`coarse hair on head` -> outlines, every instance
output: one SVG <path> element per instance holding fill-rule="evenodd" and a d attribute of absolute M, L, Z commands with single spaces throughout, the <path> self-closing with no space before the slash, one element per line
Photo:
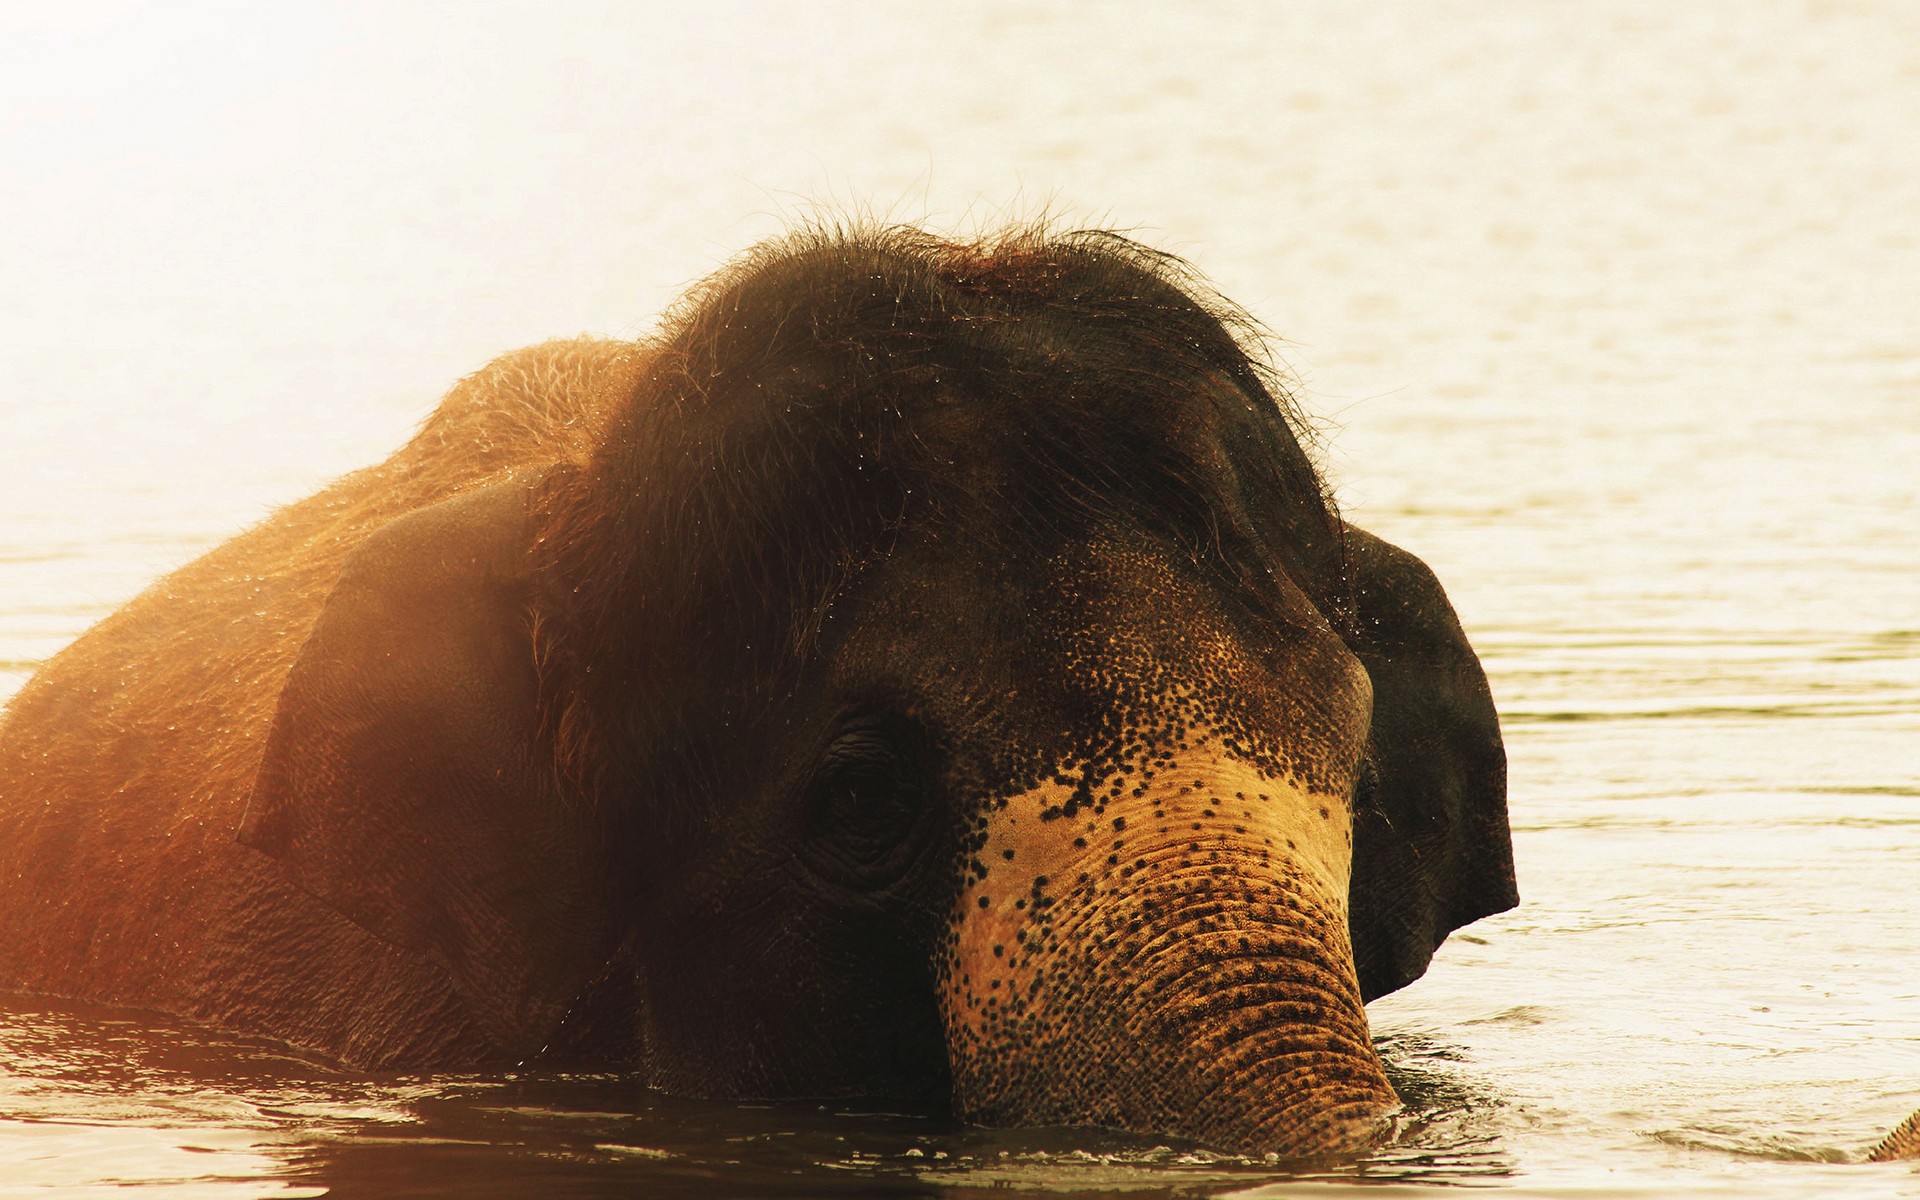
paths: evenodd
<path fill-rule="evenodd" d="M 1302 583 L 1336 626 L 1349 613 L 1338 514 L 1303 444 L 1314 441 L 1253 318 L 1218 294 L 1185 261 L 1116 233 L 1026 224 L 965 241 L 906 226 L 817 220 L 756 246 L 689 291 L 665 316 L 634 392 L 609 412 L 582 470 L 557 491 L 547 551 L 553 573 L 570 584 L 571 612 L 554 661 L 570 678 L 550 694 L 568 710 L 557 728 L 585 730 L 587 712 L 609 714 L 632 681 L 721 674 L 763 694 L 729 703 L 766 702 L 768 681 L 805 658 L 824 605 L 913 522 L 932 520 L 982 475 L 959 457 L 980 452 L 1017 460 L 1004 475 L 1043 490 L 1027 508 L 1037 528 L 1063 509 L 1105 505 L 1218 537 L 1236 503 L 1218 468 L 1159 435 L 1179 404 L 1239 407 L 1233 482 L 1286 497 L 1283 535 L 1317 563 Z M 714 716 L 680 708 L 671 729 L 621 731 L 625 743 L 666 745 Z M 960 411 L 981 435 L 957 449 L 935 429 Z"/>

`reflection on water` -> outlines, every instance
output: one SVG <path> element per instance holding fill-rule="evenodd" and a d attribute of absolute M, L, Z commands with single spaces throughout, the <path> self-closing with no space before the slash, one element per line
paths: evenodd
<path fill-rule="evenodd" d="M 12 31 L 34 60 L 0 74 L 26 163 L 0 201 L 11 289 L 0 300 L 0 692 L 152 577 L 325 478 L 384 455 L 445 384 L 499 350 L 582 328 L 632 334 L 688 279 L 770 229 L 789 189 L 960 217 L 1018 193 L 1145 228 L 1287 337 L 1348 515 L 1434 564 L 1485 659 L 1508 734 L 1522 908 L 1455 935 L 1424 980 L 1369 1010 L 1395 1082 L 1411 1101 L 1398 1144 L 1331 1178 L 1276 1177 L 1270 1166 L 1083 1133 L 988 1134 L 922 1115 L 674 1103 L 610 1078 L 361 1079 L 168 1021 L 14 1000 L 0 1008 L 0 1189 L 142 1185 L 169 1196 L 967 1195 L 1012 1188 L 1087 1195 L 1399 1196 L 1478 1185 L 1526 1196 L 1920 1196 L 1920 1174 L 1856 1160 L 1920 1098 L 1920 292 L 1919 14 L 1896 0 L 1500 7 L 1455 1 L 1144 8 L 1125 26 L 1098 7 L 993 1 L 879 18 L 809 5 L 801 17 L 702 5 L 677 29 L 637 6 L 606 6 L 575 22 L 496 11 L 454 24 L 334 6 L 290 32 L 237 12 L 204 30 L 134 4 L 102 10 L 82 32 Z"/>
<path fill-rule="evenodd" d="M 699 1103 L 659 1096 L 616 1076 L 546 1075 L 372 1079 L 328 1069 L 262 1041 L 226 1037 L 156 1016 L 15 997 L 0 1016 L 0 1154 L 9 1186 L 68 1189 L 139 1187 L 184 1200 L 249 1197 L 562 1196 L 968 1196 L 1016 1190 L 1067 1196 L 1398 1196 L 1527 1183 L 1510 1145 L 1553 1117 L 1517 1109 L 1459 1044 L 1411 1033 L 1384 1036 L 1378 1046 L 1407 1105 L 1392 1143 L 1357 1164 L 1285 1172 L 1271 1163 L 1131 1137 L 1081 1130 L 988 1131 L 959 1127 L 939 1115 L 855 1105 Z M 1789 1130 L 1771 1134 L 1709 1125 L 1652 1134 L 1651 1142 L 1693 1163 L 1700 1194 L 1792 1195 L 1811 1181 L 1741 1168 L 1740 1163 L 1840 1163 L 1850 1154 L 1809 1148 Z M 1595 1156 L 1569 1194 L 1593 1194 L 1602 1178 L 1630 1187 L 1631 1165 Z M 1547 1010 L 1518 1007 L 1472 1023 L 1534 1028 L 1552 1022 Z M 1815 1178 L 1858 1195 L 1867 1168 L 1851 1163 Z"/>
<path fill-rule="evenodd" d="M 1381 1047 L 1409 1107 L 1396 1144 L 1355 1165 L 1320 1173 L 1280 1173 L 1271 1163 L 1130 1137 L 1078 1130 L 986 1131 L 961 1127 L 938 1115 L 854 1105 L 697 1103 L 661 1097 L 618 1077 L 568 1074 L 371 1081 L 290 1056 L 270 1043 L 231 1038 L 150 1016 L 16 997 L 0 1015 L 0 1156 L 14 1180 L 37 1187 L 146 1186 L 184 1197 L 449 1194 L 506 1197 L 612 1194 L 705 1197 L 713 1194 L 955 1196 L 1008 1188 L 1070 1194 L 1208 1195 L 1275 1181 L 1461 1182 L 1499 1177 L 1510 1171 L 1482 1114 L 1499 1103 L 1421 1065 L 1458 1052 L 1421 1038 L 1387 1039 Z"/>

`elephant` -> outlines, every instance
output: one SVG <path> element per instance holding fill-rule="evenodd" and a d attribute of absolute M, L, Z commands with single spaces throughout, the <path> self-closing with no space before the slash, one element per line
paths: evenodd
<path fill-rule="evenodd" d="M 976 1124 L 1106 1126 L 1295 1160 L 1351 1155 L 1377 1142 L 1398 1102 L 1370 1040 L 1364 1003 L 1418 979 L 1450 931 L 1517 903 L 1500 726 L 1484 673 L 1440 584 L 1419 558 L 1343 521 L 1308 451 L 1312 436 L 1252 322 L 1181 261 L 1112 232 L 1019 228 L 963 241 L 904 227 L 818 226 L 762 243 L 692 290 L 644 341 L 562 340 L 507 355 L 460 382 L 395 455 L 290 506 L 161 580 L 49 660 L 8 705 L 0 740 L 0 986 L 159 1010 L 278 1040 L 371 1072 L 589 1063 L 689 1097 L 929 1097 Z"/>

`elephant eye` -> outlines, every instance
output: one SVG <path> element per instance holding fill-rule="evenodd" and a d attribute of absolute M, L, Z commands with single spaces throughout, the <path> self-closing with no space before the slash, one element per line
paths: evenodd
<path fill-rule="evenodd" d="M 838 773 L 827 785 L 821 798 L 820 817 L 827 831 L 861 842 L 884 843 L 910 828 L 919 808 L 912 795 L 911 785 L 890 762 L 863 763 Z"/>
<path fill-rule="evenodd" d="M 902 730 L 864 723 L 841 734 L 824 753 L 810 790 L 806 828 L 814 858 L 843 881 L 871 886 L 889 882 L 912 864 L 911 848 L 928 806 L 924 737 L 899 736 Z"/>

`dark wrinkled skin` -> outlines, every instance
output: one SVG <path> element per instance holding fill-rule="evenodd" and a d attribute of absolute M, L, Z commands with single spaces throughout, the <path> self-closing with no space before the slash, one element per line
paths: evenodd
<path fill-rule="evenodd" d="M 1395 1102 L 1368 1040 L 1363 1002 L 1416 979 L 1451 929 L 1515 903 L 1499 728 L 1482 673 L 1441 589 L 1418 559 L 1338 520 L 1298 442 L 1285 395 L 1251 357 L 1242 321 L 1175 262 L 1108 235 L 1015 235 L 973 246 L 887 231 L 805 234 L 762 248 L 697 291 L 649 343 L 559 342 L 510 355 L 463 382 L 407 446 L 164 579 L 49 663 L 9 706 L 0 752 L 0 985 L 154 1007 L 288 1040 L 369 1068 L 435 1069 L 533 1061 L 634 1068 L 659 1087 L 701 1096 L 942 1095 L 973 1121 L 1112 1126 L 1299 1158 L 1351 1153 L 1375 1140 Z"/>

